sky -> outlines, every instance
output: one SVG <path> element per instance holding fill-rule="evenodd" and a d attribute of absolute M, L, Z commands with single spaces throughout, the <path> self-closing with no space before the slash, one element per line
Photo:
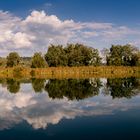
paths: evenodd
<path fill-rule="evenodd" d="M 82 43 L 90 47 L 96 48 L 100 50 L 104 48 L 109 48 L 113 44 L 117 45 L 118 44 L 124 45 L 125 44 L 131 44 L 139 48 L 140 48 L 140 17 L 139 19 L 140 11 L 140 0 L 76 0 L 1 0 L 0 3 L 0 56 L 6 56 L 9 52 L 14 51 L 18 52 L 21 56 L 28 56 L 33 55 L 34 52 L 46 52 L 49 45 L 52 44 L 62 44 L 64 45 L 68 43 Z"/>

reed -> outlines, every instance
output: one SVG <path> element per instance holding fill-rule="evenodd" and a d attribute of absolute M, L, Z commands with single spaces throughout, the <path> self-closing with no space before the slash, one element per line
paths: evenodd
<path fill-rule="evenodd" d="M 100 66 L 96 67 L 90 66 L 84 66 L 80 67 L 57 67 L 39 68 L 23 68 L 20 70 L 20 74 L 22 77 L 29 78 L 33 78 L 31 77 L 38 78 L 51 78 L 49 79 L 56 78 L 60 79 L 63 78 L 89 78 L 93 77 L 108 78 L 112 78 L 134 77 L 140 77 L 140 67 L 133 67 L 115 66 Z M 1 68 L 0 71 L 0 78 L 11 78 L 16 76 L 15 71 L 17 71 L 16 68 Z"/>

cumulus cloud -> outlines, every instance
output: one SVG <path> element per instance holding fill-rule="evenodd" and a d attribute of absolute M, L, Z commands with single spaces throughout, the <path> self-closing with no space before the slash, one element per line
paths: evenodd
<path fill-rule="evenodd" d="M 57 44 L 76 43 L 74 42 L 84 43 L 87 45 L 91 46 L 95 44 L 100 44 L 100 47 L 103 43 L 104 44 L 108 41 L 111 45 L 114 40 L 119 40 L 117 41 L 123 40 L 128 37 L 133 35 L 140 36 L 140 30 L 136 30 L 129 28 L 126 26 L 118 26 L 114 24 L 110 23 L 85 22 L 76 22 L 72 19 L 68 20 L 63 20 L 59 19 L 56 15 L 49 15 L 43 11 L 39 11 L 33 10 L 31 14 L 24 18 L 17 17 L 8 12 L 6 12 L 0 11 L 0 45 L 1 53 L 5 54 L 5 52 L 12 51 L 16 50 L 22 54 L 32 55 L 35 51 L 43 51 L 41 52 L 47 51 L 47 49 L 48 45 L 52 43 Z M 134 39 L 130 41 L 132 42 L 136 39 Z M 99 46 L 92 46 L 98 48 Z"/>

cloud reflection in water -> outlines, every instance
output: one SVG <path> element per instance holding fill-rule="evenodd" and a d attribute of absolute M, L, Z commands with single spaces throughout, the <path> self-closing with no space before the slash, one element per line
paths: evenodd
<path fill-rule="evenodd" d="M 1 105 L 0 112 L 0 130 L 7 129 L 11 128 L 12 127 L 17 124 L 22 123 L 20 122 L 25 121 L 35 129 L 43 128 L 43 129 L 47 128 L 48 124 L 53 124 L 53 125 L 57 124 L 63 119 L 73 119 L 76 117 L 89 116 L 110 115 L 114 114 L 115 111 L 127 111 L 127 110 L 140 107 L 140 101 L 139 103 L 140 96 L 136 96 L 136 97 L 129 100 L 124 98 L 111 100 L 113 99 L 110 95 L 106 96 L 105 97 L 102 93 L 104 89 L 105 88 L 100 88 L 100 94 L 97 96 L 78 101 L 76 100 L 67 100 L 69 99 L 65 97 L 62 99 L 51 99 L 46 91 L 44 91 L 40 94 L 35 94 L 30 83 L 26 83 L 28 84 L 21 84 L 21 88 L 18 94 L 11 94 L 7 91 L 6 87 L 0 87 L 0 107 Z"/>

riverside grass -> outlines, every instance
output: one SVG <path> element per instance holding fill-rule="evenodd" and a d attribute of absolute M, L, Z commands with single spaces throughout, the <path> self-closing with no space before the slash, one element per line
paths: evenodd
<path fill-rule="evenodd" d="M 0 68 L 0 78 L 37 78 L 44 79 L 60 79 L 77 78 L 81 79 L 90 78 L 117 78 L 132 77 L 136 77 L 140 78 L 140 67 L 136 67 L 118 66 L 96 66 L 98 67 L 92 66 L 83 66 L 79 67 L 56 67 L 38 68 L 26 68 L 20 67 L 20 70 L 19 67 L 7 68 Z"/>

